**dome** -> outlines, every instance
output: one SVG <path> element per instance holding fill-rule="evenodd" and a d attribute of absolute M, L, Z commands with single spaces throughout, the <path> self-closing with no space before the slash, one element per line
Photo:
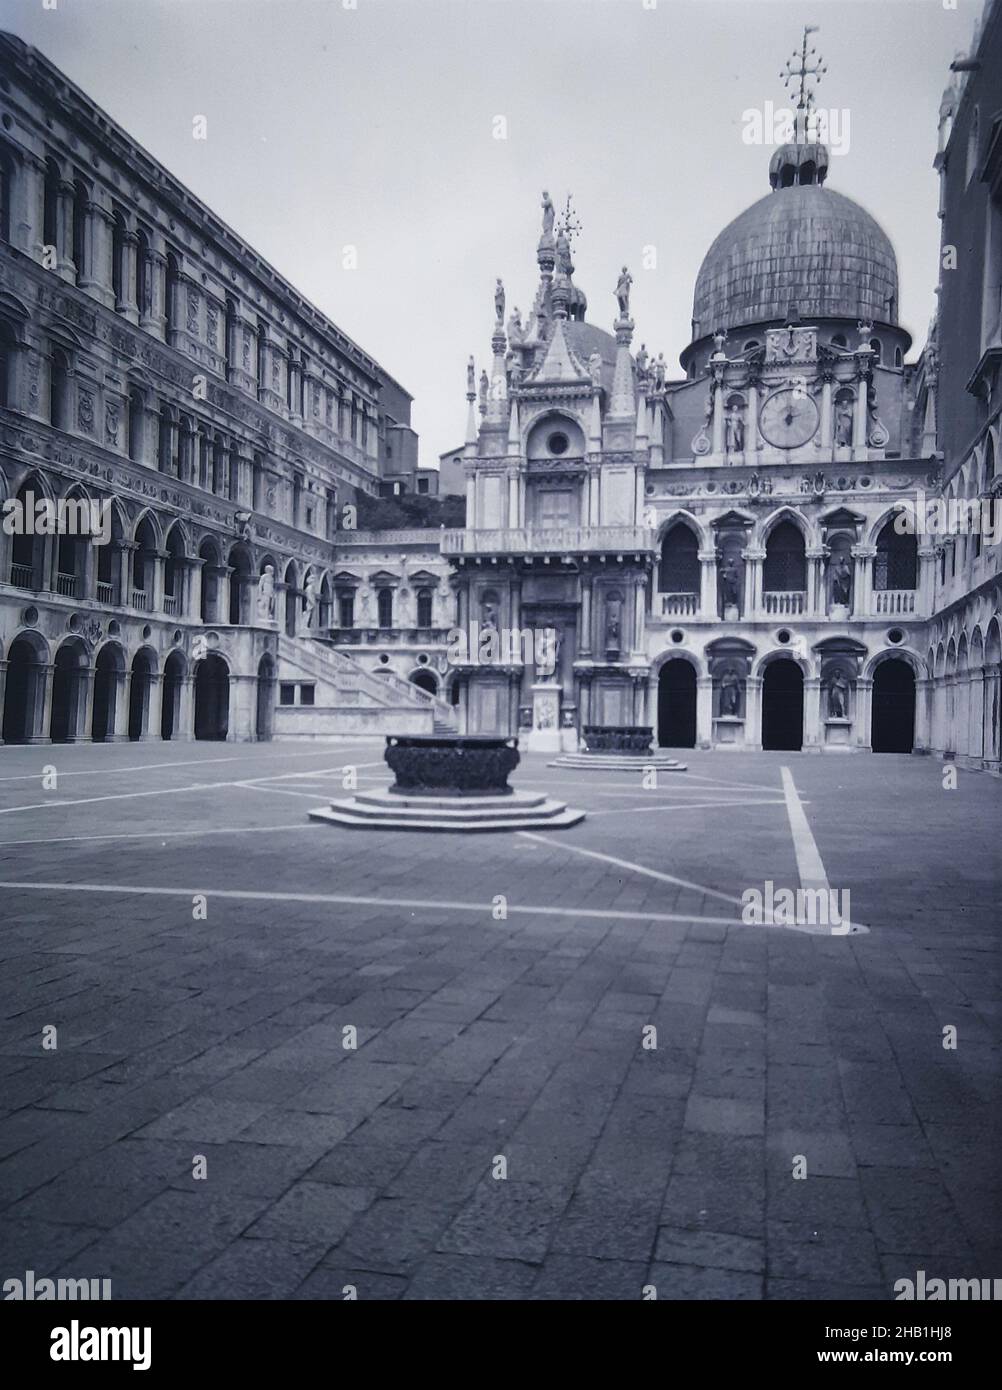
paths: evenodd
<path fill-rule="evenodd" d="M 896 325 L 898 286 L 896 257 L 890 241 L 874 219 L 858 204 L 818 182 L 780 186 L 744 211 L 717 236 L 703 261 L 696 282 L 693 307 L 693 340 L 710 334 L 784 319 L 794 303 L 804 324 L 834 318 Z"/>

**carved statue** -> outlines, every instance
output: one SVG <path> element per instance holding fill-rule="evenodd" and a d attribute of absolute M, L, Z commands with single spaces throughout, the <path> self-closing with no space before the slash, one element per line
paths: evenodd
<path fill-rule="evenodd" d="M 731 717 L 738 715 L 740 707 L 741 686 L 736 673 L 731 669 L 726 669 L 722 676 L 720 683 L 720 715 Z"/>
<path fill-rule="evenodd" d="M 505 305 L 505 293 L 502 280 L 499 276 L 496 281 L 496 286 L 494 294 L 495 309 L 498 326 L 503 325 Z"/>
<path fill-rule="evenodd" d="M 873 326 L 872 322 L 864 321 L 857 322 L 857 329 L 859 336 L 859 350 L 864 350 L 870 348 Z"/>
<path fill-rule="evenodd" d="M 615 292 L 619 307 L 620 315 L 623 319 L 629 317 L 629 304 L 632 279 L 626 266 L 624 266 L 618 279 Z"/>
<path fill-rule="evenodd" d="M 481 412 L 485 412 L 487 403 L 490 386 L 489 379 L 485 368 L 481 373 L 479 385 L 479 403 Z"/>
<path fill-rule="evenodd" d="M 310 574 L 306 580 L 303 593 L 303 611 L 302 620 L 304 628 L 310 628 L 314 612 L 317 606 L 318 594 L 315 576 Z"/>
<path fill-rule="evenodd" d="M 555 214 L 554 206 L 548 192 L 544 190 L 542 196 L 542 206 L 543 210 L 542 229 L 544 236 L 552 236 Z"/>
<path fill-rule="evenodd" d="M 658 356 L 653 365 L 654 382 L 657 390 L 664 386 L 667 368 L 667 364 L 664 358 L 663 352 L 659 352 Z"/>
<path fill-rule="evenodd" d="M 829 717 L 836 719 L 845 719 L 847 715 L 849 685 L 844 674 L 840 669 L 836 669 L 831 676 L 828 689 L 828 701 Z"/>
<path fill-rule="evenodd" d="M 852 445 L 853 433 L 853 402 L 846 398 L 836 401 L 835 414 L 836 423 L 835 434 L 836 445 L 848 447 Z"/>
<path fill-rule="evenodd" d="M 520 344 L 523 338 L 524 332 L 521 320 L 520 311 L 516 305 L 508 321 L 507 330 L 508 339 L 511 346 L 516 346 Z"/>
<path fill-rule="evenodd" d="M 831 596 L 833 604 L 849 607 L 851 603 L 852 583 L 852 567 L 845 553 L 841 552 L 833 560 L 831 568 Z"/>
<path fill-rule="evenodd" d="M 588 363 L 588 369 L 593 388 L 598 389 L 601 385 L 601 377 L 602 361 L 601 356 L 598 352 L 594 352 L 589 356 Z"/>
<path fill-rule="evenodd" d="M 257 617 L 260 621 L 269 621 L 274 618 L 275 600 L 275 590 L 274 569 L 270 564 L 265 566 L 258 583 L 256 603 Z"/>
<path fill-rule="evenodd" d="M 497 604 L 490 599 L 484 598 L 481 602 L 481 617 L 480 622 L 482 631 L 497 629 Z"/>
<path fill-rule="evenodd" d="M 648 367 L 649 355 L 646 348 L 646 344 L 642 343 L 640 349 L 637 353 L 635 358 L 638 377 L 642 380 L 646 379 L 648 372 Z"/>
<path fill-rule="evenodd" d="M 547 682 L 555 682 L 559 679 L 560 669 L 560 657 L 563 644 L 563 634 L 561 628 L 549 624 L 544 630 L 543 661 L 541 668 L 541 673 Z"/>
<path fill-rule="evenodd" d="M 741 584 L 741 576 L 740 567 L 737 559 L 732 553 L 724 557 L 720 572 L 720 590 L 724 608 L 740 606 Z"/>
<path fill-rule="evenodd" d="M 618 650 L 620 645 L 622 601 L 619 595 L 615 592 L 608 597 L 606 602 L 605 621 L 605 645 L 608 650 Z"/>
<path fill-rule="evenodd" d="M 744 448 L 744 424 L 742 407 L 739 403 L 735 402 L 728 406 L 725 415 L 725 432 L 727 452 L 732 453 L 742 452 Z"/>
<path fill-rule="evenodd" d="M 723 354 L 725 343 L 726 345 L 727 337 L 726 331 L 719 330 L 713 334 L 713 339 L 715 346 L 715 354 Z"/>

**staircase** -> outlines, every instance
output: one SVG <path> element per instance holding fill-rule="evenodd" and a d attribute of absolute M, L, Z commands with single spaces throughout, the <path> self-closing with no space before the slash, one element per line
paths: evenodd
<path fill-rule="evenodd" d="M 279 683 L 301 683 L 304 676 L 313 687 L 313 704 L 276 705 L 275 713 L 275 735 L 280 738 L 320 738 L 332 735 L 362 735 L 455 733 L 457 713 L 447 702 L 392 672 L 376 673 L 365 669 L 357 660 L 325 640 L 278 635 Z"/>

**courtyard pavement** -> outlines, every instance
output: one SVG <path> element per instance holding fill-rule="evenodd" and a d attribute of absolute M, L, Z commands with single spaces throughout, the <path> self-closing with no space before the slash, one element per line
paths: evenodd
<path fill-rule="evenodd" d="M 999 1277 L 998 992 L 999 781 L 960 771 L 951 790 L 933 758 L 685 752 L 688 768 L 646 789 L 634 773 L 551 770 L 540 755 L 525 756 L 512 781 L 588 810 L 573 830 L 466 836 L 352 830 L 308 821 L 307 811 L 343 794 L 344 765 L 356 767 L 361 789 L 387 784 L 380 742 L 315 745 L 155 744 L 0 748 L 0 1277 L 109 1277 L 114 1298 L 337 1298 L 527 1298 L 639 1299 L 652 1284 L 660 1299 L 889 1299 L 899 1277 Z M 850 893 L 854 934 L 741 922 L 742 892 L 815 880 Z"/>

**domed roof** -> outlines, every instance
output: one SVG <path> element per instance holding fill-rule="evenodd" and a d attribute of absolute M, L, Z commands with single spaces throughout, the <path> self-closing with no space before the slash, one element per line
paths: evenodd
<path fill-rule="evenodd" d="M 597 352 L 601 358 L 604 366 L 615 367 L 617 351 L 617 343 L 614 336 L 598 327 L 583 321 L 565 320 L 564 331 L 567 340 L 579 358 L 586 364 L 591 355 Z"/>
<path fill-rule="evenodd" d="M 693 309 L 695 341 L 715 332 L 784 319 L 793 303 L 805 323 L 834 318 L 897 324 L 898 283 L 896 257 L 889 240 L 872 216 L 852 200 L 816 182 L 778 187 L 738 216 L 714 240 L 700 268 L 695 287 Z"/>

